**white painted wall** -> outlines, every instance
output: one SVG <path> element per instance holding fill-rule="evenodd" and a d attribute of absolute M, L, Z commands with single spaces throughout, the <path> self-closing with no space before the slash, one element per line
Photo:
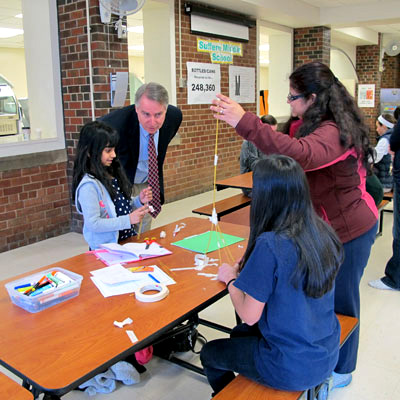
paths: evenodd
<path fill-rule="evenodd" d="M 28 96 L 27 87 L 26 73 L 25 60 L 25 52 L 23 48 L 10 48 L 2 47 L 0 50 L 0 74 L 4 76 L 7 80 L 11 82 L 14 87 L 13 89 L 15 94 L 18 98 L 24 98 Z"/>
<path fill-rule="evenodd" d="M 357 80 L 355 71 L 352 64 L 356 65 L 356 46 L 348 43 L 343 42 L 339 40 L 332 40 L 331 47 L 332 45 L 331 54 L 330 53 L 331 59 L 330 67 L 332 71 L 335 75 L 343 84 L 346 87 L 350 94 L 355 95 L 355 89 Z M 347 55 L 347 56 L 342 52 L 344 51 Z"/>
<path fill-rule="evenodd" d="M 260 67 L 260 90 L 268 90 L 269 88 L 269 67 L 265 67 L 267 66 L 263 67 Z"/>
<path fill-rule="evenodd" d="M 146 83 L 153 81 L 162 84 L 168 91 L 171 104 L 176 104 L 175 56 L 175 34 L 173 5 L 172 0 L 168 2 L 153 2 L 147 7 L 143 7 L 143 21 L 144 31 L 143 35 L 144 49 L 144 77 Z"/>
<path fill-rule="evenodd" d="M 144 71 L 144 57 L 130 56 L 129 57 L 129 72 L 134 73 L 135 73 L 137 77 L 143 81 L 144 81 L 145 72 Z"/>
<path fill-rule="evenodd" d="M 292 34 L 283 32 L 282 34 L 274 34 L 269 36 L 270 46 L 269 55 L 270 53 L 269 74 L 269 113 L 271 114 L 280 121 L 285 121 L 290 115 L 290 108 L 287 102 L 287 96 L 289 89 L 289 76 L 292 71 L 292 64 L 293 44 Z"/>

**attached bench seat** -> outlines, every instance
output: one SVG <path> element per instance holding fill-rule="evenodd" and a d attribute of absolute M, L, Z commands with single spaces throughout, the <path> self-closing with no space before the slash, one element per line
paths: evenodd
<path fill-rule="evenodd" d="M 251 199 L 243 194 L 238 194 L 233 196 L 219 201 L 215 203 L 215 207 L 218 219 L 219 220 L 223 216 L 238 210 L 251 204 Z M 197 214 L 211 216 L 213 208 L 213 204 L 208 204 L 208 205 L 192 210 L 192 212 Z"/>
<path fill-rule="evenodd" d="M 389 200 L 389 201 L 393 200 L 393 191 L 388 192 L 384 193 L 383 198 L 383 200 Z"/>
<path fill-rule="evenodd" d="M 257 383 L 245 377 L 239 375 L 212 399 L 214 400 L 249 400 L 298 400 L 305 393 L 302 391 L 292 392 L 274 389 Z M 342 346 L 358 325 L 358 318 L 337 314 L 337 317 L 341 326 L 340 346 Z M 314 394 L 318 389 L 318 387 L 305 392 L 310 392 L 312 393 L 307 393 L 309 398 L 314 399 L 315 395 Z"/>

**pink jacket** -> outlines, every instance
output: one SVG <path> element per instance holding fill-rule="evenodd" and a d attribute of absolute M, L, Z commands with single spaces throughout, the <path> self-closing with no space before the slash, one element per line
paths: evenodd
<path fill-rule="evenodd" d="M 265 154 L 281 154 L 289 156 L 296 160 L 304 168 L 309 183 L 312 200 L 316 211 L 321 217 L 330 223 L 343 243 L 347 242 L 358 237 L 371 229 L 378 219 L 378 212 L 372 197 L 366 192 L 365 185 L 366 172 L 354 149 L 346 149 L 341 146 L 339 136 L 339 131 L 334 121 L 325 121 L 314 132 L 303 138 L 297 139 L 281 133 L 273 131 L 268 124 L 263 124 L 257 116 L 251 113 L 247 112 L 238 123 L 236 130 L 241 137 L 252 142 Z"/>

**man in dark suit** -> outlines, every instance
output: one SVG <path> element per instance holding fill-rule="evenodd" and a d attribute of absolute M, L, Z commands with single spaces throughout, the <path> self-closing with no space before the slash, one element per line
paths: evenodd
<path fill-rule="evenodd" d="M 182 112 L 176 107 L 168 104 L 168 92 L 162 85 L 155 83 L 148 83 L 141 86 L 137 91 L 135 97 L 135 104 L 114 111 L 102 117 L 102 121 L 110 125 L 119 132 L 120 138 L 117 150 L 117 154 L 133 186 L 133 195 L 139 194 L 142 189 L 148 186 L 149 162 L 148 148 L 149 140 L 153 137 L 157 155 L 158 172 L 160 195 L 159 203 L 164 204 L 163 166 L 168 146 L 178 130 L 182 120 Z M 151 218 L 148 213 L 148 218 L 144 219 L 142 225 L 142 232 L 151 229 Z M 153 197 L 156 195 L 153 188 Z"/>

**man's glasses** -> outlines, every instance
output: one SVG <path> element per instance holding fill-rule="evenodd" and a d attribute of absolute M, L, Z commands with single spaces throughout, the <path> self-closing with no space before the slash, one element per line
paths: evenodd
<path fill-rule="evenodd" d="M 293 95 L 289 93 L 287 97 L 287 100 L 290 102 L 292 102 L 300 98 L 302 98 L 306 96 L 303 94 Z"/>

